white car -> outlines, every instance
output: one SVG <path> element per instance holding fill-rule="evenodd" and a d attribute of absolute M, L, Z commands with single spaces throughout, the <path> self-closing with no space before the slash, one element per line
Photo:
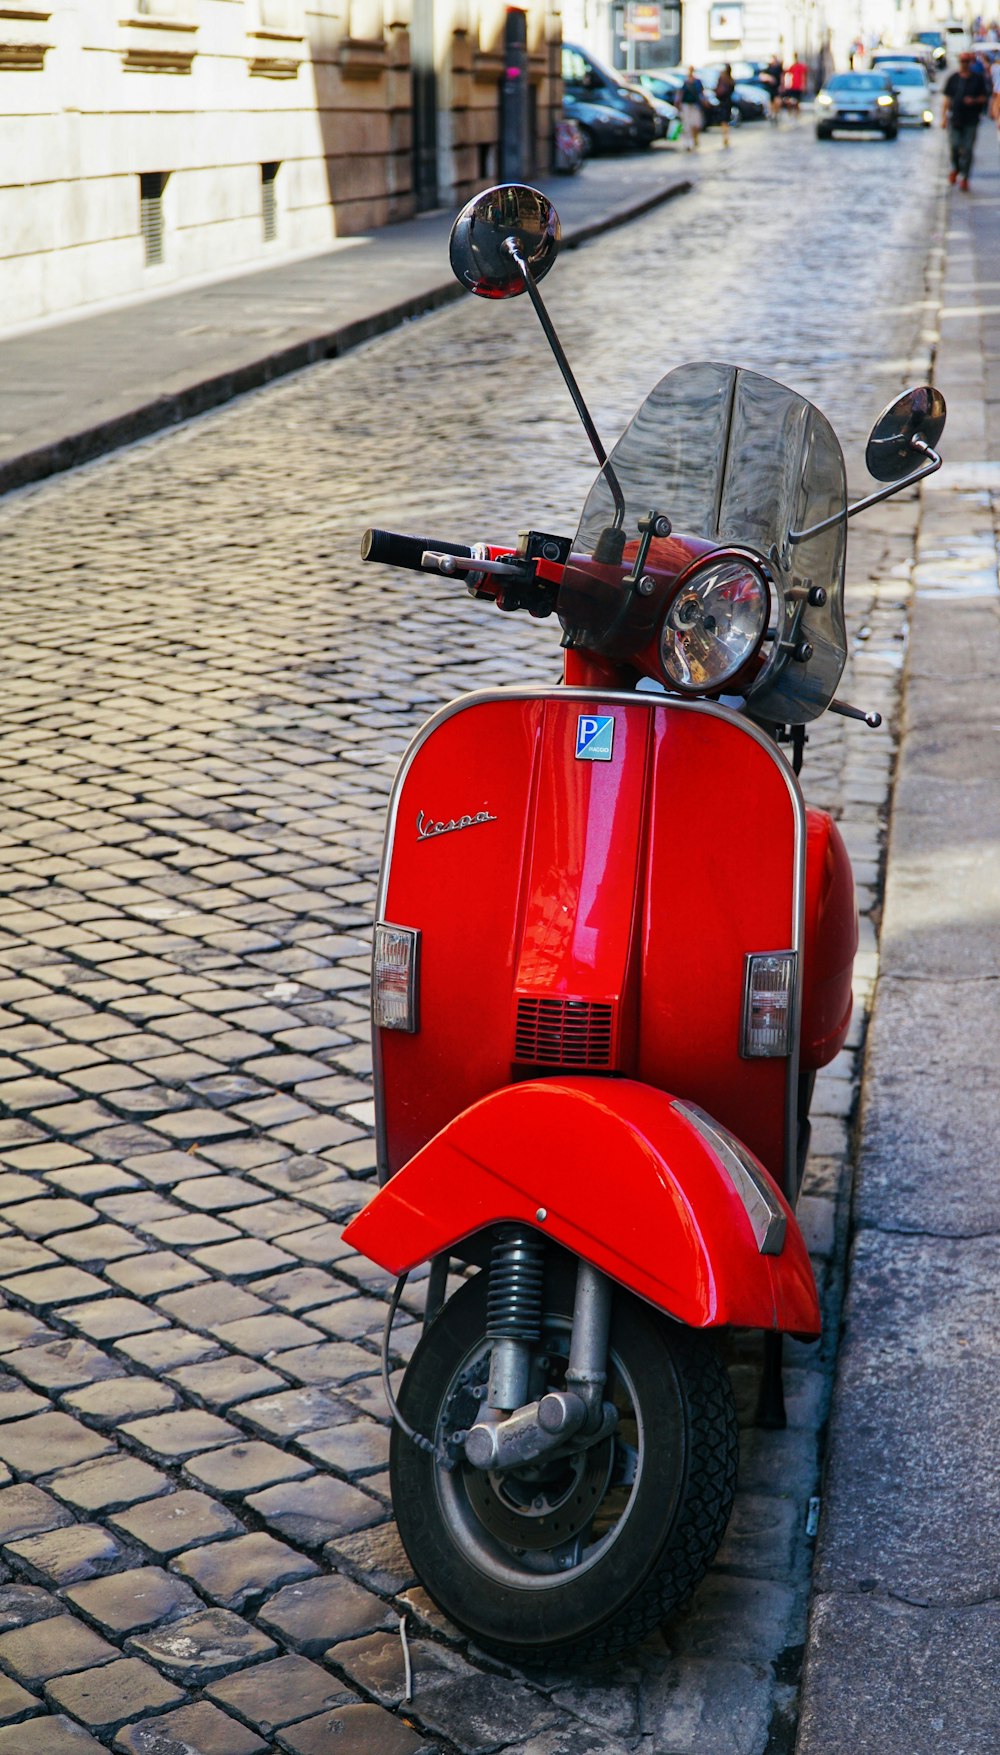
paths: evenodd
<path fill-rule="evenodd" d="M 889 77 L 898 102 L 898 116 L 901 123 L 913 122 L 928 128 L 933 124 L 934 116 L 931 101 L 931 88 L 925 67 L 917 59 L 906 56 L 892 57 L 888 55 L 879 55 L 873 58 L 873 67 Z"/>

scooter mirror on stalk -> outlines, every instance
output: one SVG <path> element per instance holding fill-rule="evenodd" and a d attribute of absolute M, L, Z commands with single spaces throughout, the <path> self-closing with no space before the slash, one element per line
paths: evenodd
<path fill-rule="evenodd" d="M 946 404 L 941 392 L 931 385 L 911 388 L 888 405 L 874 424 L 866 447 L 865 460 L 868 471 L 877 480 L 883 482 L 898 481 L 914 468 L 915 453 L 926 455 L 928 451 L 935 451 L 946 421 Z"/>
<path fill-rule="evenodd" d="M 470 291 L 485 298 L 502 299 L 517 296 L 527 290 L 525 278 L 506 245 L 512 238 L 536 282 L 542 279 L 553 263 L 558 252 L 561 232 L 558 217 L 551 203 L 541 192 L 524 185 L 510 184 L 488 189 L 465 206 L 455 222 L 450 239 L 450 263 L 457 280 Z"/>
<path fill-rule="evenodd" d="M 906 391 L 884 410 L 871 430 L 865 453 L 866 467 L 875 479 L 887 484 L 833 516 L 803 530 L 789 530 L 787 540 L 794 546 L 830 528 L 842 519 L 851 518 L 936 472 L 943 464 L 936 447 L 945 426 L 946 406 L 943 395 L 934 386 L 919 386 Z"/>
<path fill-rule="evenodd" d="M 559 219 L 550 201 L 540 192 L 526 185 L 508 184 L 488 189 L 468 203 L 454 223 L 450 243 L 450 262 L 459 282 L 478 295 L 499 300 L 526 290 L 615 502 L 614 519 L 598 557 L 614 565 L 621 560 L 624 543 L 622 531 L 625 507 L 622 490 L 536 284 L 551 267 L 557 253 L 561 233 Z"/>

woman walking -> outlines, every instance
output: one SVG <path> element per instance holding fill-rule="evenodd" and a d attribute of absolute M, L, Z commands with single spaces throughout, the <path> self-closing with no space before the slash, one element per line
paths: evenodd
<path fill-rule="evenodd" d="M 722 134 L 723 148 L 728 149 L 730 145 L 730 127 L 735 89 L 735 84 L 730 63 L 725 63 L 721 71 L 716 84 L 715 92 Z"/>
<path fill-rule="evenodd" d="M 704 88 L 702 81 L 697 78 L 694 67 L 690 66 L 680 92 L 681 111 L 685 132 L 688 138 L 687 151 L 693 151 L 697 149 L 704 122 L 703 100 Z"/>

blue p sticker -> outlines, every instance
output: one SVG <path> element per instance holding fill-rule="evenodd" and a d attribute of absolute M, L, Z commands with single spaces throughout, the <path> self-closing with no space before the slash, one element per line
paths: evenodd
<path fill-rule="evenodd" d="M 611 761 L 613 752 L 614 718 L 610 715 L 580 715 L 578 719 L 575 755 L 577 759 L 597 761 Z"/>

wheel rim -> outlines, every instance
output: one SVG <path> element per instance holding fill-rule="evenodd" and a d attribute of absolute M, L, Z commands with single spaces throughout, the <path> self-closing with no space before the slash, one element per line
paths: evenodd
<path fill-rule="evenodd" d="M 453 1471 L 435 1470 L 435 1488 L 443 1517 L 466 1558 L 484 1575 L 499 1584 L 534 1590 L 556 1589 L 593 1568 L 623 1536 L 649 1461 L 641 1405 L 634 1381 L 617 1350 L 612 1347 L 606 1395 L 619 1409 L 619 1431 L 587 1450 L 502 1474 L 478 1470 L 461 1461 Z M 470 1406 L 479 1407 L 472 1393 L 488 1375 L 489 1343 L 482 1338 L 465 1355 L 444 1392 L 438 1426 L 438 1441 L 445 1443 L 467 1425 Z M 684 1477 L 686 1446 L 682 1404 L 675 1381 L 658 1383 L 656 1393 L 671 1400 L 676 1417 L 671 1421 L 676 1453 L 663 1506 L 665 1523 L 673 1517 Z M 551 1315 L 542 1326 L 547 1388 L 563 1387 L 571 1324 L 565 1316 Z"/>

